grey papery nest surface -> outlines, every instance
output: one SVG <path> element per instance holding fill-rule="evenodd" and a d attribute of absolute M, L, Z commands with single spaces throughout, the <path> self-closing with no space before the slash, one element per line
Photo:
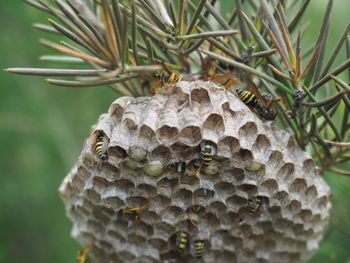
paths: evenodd
<path fill-rule="evenodd" d="M 310 155 L 299 148 L 291 133 L 280 130 L 272 121 L 264 121 L 250 109 L 233 93 L 210 82 L 195 81 L 191 82 L 184 81 L 164 87 L 154 97 L 122 97 L 113 102 L 107 114 L 101 116 L 90 137 L 86 140 L 78 162 L 62 183 L 60 190 L 68 215 L 73 222 L 72 235 L 84 245 L 94 242 L 93 253 L 98 261 L 130 262 L 306 262 L 318 247 L 329 218 L 330 204 L 330 189 L 320 176 Z M 200 144 L 204 141 L 214 142 L 216 153 L 209 166 L 202 166 L 196 175 L 196 160 L 201 159 Z M 104 136 L 104 149 L 109 157 L 103 162 L 94 150 L 97 136 Z M 177 251 L 177 239 L 180 231 L 189 234 L 188 246 L 182 254 Z M 204 240 L 204 252 L 201 259 L 195 259 L 194 240 Z M 261 201 L 260 206 L 254 214 L 249 212 L 248 201 L 258 197 Z M 131 215 L 123 215 L 120 210 L 127 208 L 143 207 Z M 177 169 L 183 161 L 187 166 L 183 174 Z M 201 206 L 201 210 L 196 214 L 192 206 Z"/>

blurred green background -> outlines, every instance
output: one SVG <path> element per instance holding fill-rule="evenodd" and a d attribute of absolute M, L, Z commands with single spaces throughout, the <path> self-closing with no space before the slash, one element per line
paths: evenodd
<path fill-rule="evenodd" d="M 67 88 L 50 86 L 40 77 L 17 76 L 2 72 L 0 76 L 0 173 L 1 177 L 0 188 L 0 262 L 23 263 L 57 262 L 61 263 L 74 262 L 75 254 L 80 247 L 70 236 L 71 222 L 66 218 L 63 205 L 57 191 L 61 182 L 77 159 L 84 139 L 89 135 L 91 125 L 95 123 L 99 115 L 107 110 L 112 101 L 116 98 L 116 93 L 105 87 L 87 88 Z M 59 65 L 44 64 L 36 59 L 43 54 L 52 54 L 52 52 L 36 42 L 37 38 L 46 35 L 30 27 L 33 22 L 46 23 L 46 16 L 42 12 L 35 10 L 21 1 L 2 1 L 0 3 L 0 43 L 1 51 L 0 68 L 17 66 L 58 67 Z M 350 179 L 329 173 L 324 176 L 331 186 L 333 193 L 332 201 L 333 205 L 331 223 L 324 241 L 320 244 L 320 249 L 310 262 L 350 262 L 350 204 Z M 335 0 L 331 22 L 330 39 L 328 46 L 328 54 L 349 21 L 350 7 L 347 0 Z M 303 46 L 308 47 L 314 43 L 327 0 L 312 1 L 304 21 L 312 21 L 310 30 L 303 38 Z"/>

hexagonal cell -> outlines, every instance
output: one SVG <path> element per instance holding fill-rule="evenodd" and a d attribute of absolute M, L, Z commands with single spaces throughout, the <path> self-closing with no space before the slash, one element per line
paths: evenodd
<path fill-rule="evenodd" d="M 166 140 L 170 140 L 174 139 L 175 136 L 177 136 L 179 132 L 177 128 L 176 127 L 172 127 L 168 125 L 163 125 L 158 131 L 160 137 Z"/>
<path fill-rule="evenodd" d="M 311 159 L 306 159 L 303 163 L 303 169 L 306 174 L 311 174 L 316 173 L 316 167 L 314 161 L 310 158 Z"/>
<path fill-rule="evenodd" d="M 127 238 L 129 243 L 136 245 L 143 244 L 148 240 L 145 237 L 138 235 L 134 233 L 129 233 L 128 237 Z"/>
<path fill-rule="evenodd" d="M 211 201 L 215 194 L 214 191 L 211 190 L 206 188 L 198 188 L 193 194 L 193 201 L 196 203 L 206 203 Z"/>
<path fill-rule="evenodd" d="M 282 161 L 283 161 L 283 154 L 279 151 L 275 151 L 277 150 L 273 151 L 272 150 L 272 154 L 271 152 L 268 162 L 268 165 L 273 167 L 270 168 L 278 167 L 280 166 Z"/>
<path fill-rule="evenodd" d="M 189 176 L 183 176 L 179 177 L 180 188 L 181 187 L 184 185 L 192 186 L 191 187 L 192 189 L 197 188 L 200 186 L 200 179 L 197 177 L 196 176 L 192 176 L 188 175 Z"/>
<path fill-rule="evenodd" d="M 190 100 L 193 102 L 191 103 L 195 102 L 199 103 L 204 109 L 204 107 L 208 107 L 211 105 L 211 101 L 207 90 L 203 88 L 196 88 L 191 91 L 191 96 Z"/>
<path fill-rule="evenodd" d="M 81 218 L 85 218 L 89 216 L 90 214 L 90 212 L 83 207 L 81 206 L 72 206 L 70 210 L 70 211 L 74 217 Z"/>
<path fill-rule="evenodd" d="M 294 215 L 299 213 L 301 209 L 301 202 L 297 200 L 292 200 L 288 206 L 286 207 L 293 215 L 294 213 Z"/>
<path fill-rule="evenodd" d="M 238 212 L 238 211 L 241 207 L 245 207 L 247 204 L 247 197 L 245 196 L 234 195 L 226 199 L 226 203 L 229 208 L 236 212 Z"/>
<path fill-rule="evenodd" d="M 266 154 L 269 149 L 270 151 L 271 145 L 271 143 L 267 136 L 262 134 L 259 134 L 255 141 L 253 145 L 253 150 L 259 152 L 264 152 Z"/>
<path fill-rule="evenodd" d="M 144 173 L 148 175 L 148 176 L 157 177 L 163 174 L 165 168 L 166 168 L 164 163 L 162 160 L 156 159 L 155 160 L 148 162 L 143 168 Z"/>
<path fill-rule="evenodd" d="M 88 169 L 83 166 L 79 166 L 77 169 L 77 174 L 79 174 L 79 176 L 80 176 L 82 180 L 87 181 L 88 181 L 89 178 L 90 180 L 91 174 Z"/>
<path fill-rule="evenodd" d="M 147 199 L 149 199 L 155 196 L 157 192 L 156 186 L 155 188 L 154 186 L 144 183 L 142 183 L 136 187 L 135 194 L 137 196 L 142 196 L 146 198 Z"/>
<path fill-rule="evenodd" d="M 162 239 L 167 240 L 172 233 L 176 232 L 176 229 L 171 225 L 167 223 L 163 222 L 159 222 L 154 225 L 154 235 L 158 237 L 158 238 L 162 237 Z"/>
<path fill-rule="evenodd" d="M 174 193 L 172 197 L 172 204 L 178 207 L 182 207 L 184 208 L 188 206 L 191 202 L 192 198 L 192 192 L 186 189 L 180 189 Z"/>
<path fill-rule="evenodd" d="M 218 142 L 218 152 L 217 154 L 224 157 L 231 158 L 232 154 L 233 153 L 238 152 L 240 148 L 240 145 L 239 140 L 234 137 L 230 136 L 226 136 Z"/>
<path fill-rule="evenodd" d="M 215 190 L 219 195 L 227 197 L 227 196 L 232 195 L 235 191 L 235 185 L 233 183 L 225 181 L 221 181 L 214 185 Z"/>
<path fill-rule="evenodd" d="M 297 193 L 303 195 L 305 192 L 307 188 L 307 183 L 305 179 L 303 178 L 295 178 L 289 187 L 289 191 L 295 193 Z"/>
<path fill-rule="evenodd" d="M 171 158 L 171 155 L 172 157 L 170 150 L 166 147 L 161 145 L 157 147 L 151 152 L 150 157 L 151 159 L 158 160 L 162 161 L 164 163 L 168 162 Z"/>
<path fill-rule="evenodd" d="M 121 262 L 130 262 L 134 260 L 136 256 L 130 252 L 132 251 L 136 251 L 134 250 L 127 251 L 125 250 L 120 250 L 122 251 L 118 252 L 118 258 L 119 258 Z"/>
<path fill-rule="evenodd" d="M 171 198 L 173 190 L 173 189 L 177 184 L 178 186 L 178 180 L 176 179 L 171 179 L 164 177 L 166 178 L 163 178 L 159 181 L 157 183 L 158 194 L 164 195 L 165 196 Z"/>
<path fill-rule="evenodd" d="M 161 215 L 163 223 L 164 222 L 173 225 L 180 220 L 183 216 L 183 209 L 178 206 L 174 205 L 172 205 L 162 210 Z"/>
<path fill-rule="evenodd" d="M 207 228 L 216 228 L 219 223 L 218 217 L 214 214 L 209 212 L 204 215 L 200 217 L 200 221 L 198 222 L 201 226 L 204 225 L 206 229 Z"/>
<path fill-rule="evenodd" d="M 281 218 L 281 207 L 277 206 L 273 206 L 271 204 L 268 210 L 272 219 L 272 220 L 276 220 L 280 218 Z"/>
<path fill-rule="evenodd" d="M 226 205 L 223 203 L 219 201 L 213 201 L 206 209 L 206 211 L 210 212 L 214 214 L 218 217 L 220 217 L 224 214 L 226 213 Z"/>
<path fill-rule="evenodd" d="M 236 225 L 241 219 L 239 216 L 239 214 L 232 211 L 230 211 L 224 215 L 220 216 L 219 220 L 220 218 L 221 229 L 226 230 L 231 230 L 232 226 L 232 225 Z"/>
<path fill-rule="evenodd" d="M 146 208 L 148 209 L 142 210 L 140 213 L 139 211 L 139 215 L 142 221 L 143 221 L 147 224 L 151 225 L 160 220 L 160 215 L 157 213 L 153 211 L 150 211 L 151 208 Z"/>
<path fill-rule="evenodd" d="M 316 187 L 313 185 L 308 188 L 307 189 L 305 193 L 306 198 L 309 200 L 310 203 L 311 201 L 316 199 L 318 195 L 318 193 Z"/>
<path fill-rule="evenodd" d="M 237 154 L 238 159 L 240 159 L 244 162 L 247 163 L 251 163 L 253 159 L 253 155 L 251 151 L 247 149 L 240 149 L 240 150 Z M 234 155 L 233 157 L 235 157 Z"/>
<path fill-rule="evenodd" d="M 197 147 L 191 147 L 187 145 L 180 143 L 175 143 L 170 146 L 170 150 L 172 155 L 174 159 L 181 161 L 190 160 L 196 157 L 194 156 L 196 155 L 200 156 L 199 155 L 199 148 Z"/>
<path fill-rule="evenodd" d="M 120 163 L 119 162 L 127 157 L 127 153 L 126 150 L 121 147 L 117 146 L 113 146 L 115 147 L 109 147 L 108 150 L 108 154 L 109 162 L 110 162 L 114 164 Z M 116 160 L 111 160 L 114 158 Z"/>
<path fill-rule="evenodd" d="M 95 204 L 100 202 L 101 198 L 100 194 L 98 193 L 93 189 L 87 189 L 85 192 L 86 196 L 88 200 Z"/>
<path fill-rule="evenodd" d="M 304 221 L 309 221 L 313 218 L 312 211 L 307 209 L 302 209 L 299 214 L 298 216 Z"/>
<path fill-rule="evenodd" d="M 210 114 L 207 118 L 203 124 L 203 129 L 211 130 L 209 131 L 214 133 L 219 134 L 223 132 L 225 128 L 223 118 L 218 114 Z"/>
<path fill-rule="evenodd" d="M 240 128 L 238 132 L 240 138 L 246 138 L 249 142 L 253 140 L 254 140 L 257 135 L 257 127 L 255 123 L 253 122 L 248 122 L 241 127 Z"/>
<path fill-rule="evenodd" d="M 230 103 L 228 102 L 224 102 L 226 103 L 222 104 L 222 108 L 224 111 L 225 117 L 227 113 L 228 113 L 228 114 L 227 118 L 234 119 L 235 119 L 235 118 L 237 114 L 237 112 L 232 110 L 230 106 Z"/>
<path fill-rule="evenodd" d="M 81 189 L 83 188 L 85 184 L 84 182 L 85 182 L 84 178 L 78 174 L 74 174 L 70 177 L 72 178 L 72 183 L 71 181 L 72 185 L 73 185 L 77 188 Z"/>
<path fill-rule="evenodd" d="M 319 209 L 323 209 L 327 206 L 329 198 L 327 196 L 323 196 L 319 198 L 317 203 L 319 208 Z"/>
<path fill-rule="evenodd" d="M 169 244 L 168 243 L 167 241 L 159 238 L 152 238 L 148 241 L 150 245 L 156 249 L 157 249 L 162 253 L 166 252 L 168 249 Z"/>
<path fill-rule="evenodd" d="M 106 225 L 110 222 L 111 218 L 105 214 L 103 213 L 98 209 L 94 209 L 93 214 L 94 218 L 98 220 L 100 222 L 101 222 L 105 225 Z"/>
<path fill-rule="evenodd" d="M 99 193 L 103 193 L 101 192 L 103 191 L 111 185 L 111 182 L 110 182 L 104 178 L 103 177 L 95 176 L 92 180 L 93 188 L 99 192 Z"/>
<path fill-rule="evenodd" d="M 268 193 L 273 194 L 278 191 L 278 183 L 273 179 L 269 179 L 264 181 L 259 185 L 259 192 L 264 193 Z"/>
<path fill-rule="evenodd" d="M 114 102 L 112 104 L 108 112 L 109 112 L 109 115 L 114 117 L 118 120 L 120 120 L 124 112 L 124 108 L 126 105 L 127 101 L 131 100 L 131 98 L 129 98 L 123 97 L 125 98 L 121 98 Z"/>
<path fill-rule="evenodd" d="M 125 243 L 126 242 L 126 238 L 125 238 L 117 232 L 115 231 L 110 230 L 110 231 L 107 232 L 107 235 L 114 239 L 115 239 L 121 242 L 121 243 Z"/>
<path fill-rule="evenodd" d="M 229 252 L 231 251 L 224 250 L 224 251 L 217 255 L 216 259 L 217 261 L 215 262 L 228 262 L 233 263 L 238 262 L 236 256 L 237 255 L 233 252 Z"/>
<path fill-rule="evenodd" d="M 98 232 L 103 233 L 105 229 L 101 222 L 91 219 L 90 218 L 87 222 L 87 227 L 91 229 L 95 232 Z"/>
<path fill-rule="evenodd" d="M 293 180 L 295 171 L 295 168 L 293 163 L 286 163 L 281 167 L 277 173 L 279 176 L 279 178 L 283 179 L 286 183 L 291 182 Z"/>
<path fill-rule="evenodd" d="M 152 202 L 150 208 L 149 206 L 149 210 L 151 210 L 155 212 L 155 213 L 159 213 L 163 208 L 168 206 L 171 205 L 171 198 L 169 198 L 163 195 L 159 194 L 157 196 L 152 199 Z"/>
<path fill-rule="evenodd" d="M 131 146 L 129 149 L 129 155 L 130 159 L 135 160 L 133 161 L 139 162 L 144 161 L 147 157 L 147 150 L 139 146 L 134 145 L 136 146 Z"/>
<path fill-rule="evenodd" d="M 147 125 L 142 125 L 139 133 L 140 139 L 145 141 L 145 143 L 152 143 L 156 140 L 154 130 L 153 132 L 152 128 Z"/>
<path fill-rule="evenodd" d="M 201 139 L 201 127 L 195 126 L 188 126 L 181 130 L 181 131 L 179 135 L 179 140 L 180 142 L 188 145 L 192 145 L 198 143 Z"/>
<path fill-rule="evenodd" d="M 110 181 L 114 181 L 115 179 L 119 179 L 120 170 L 116 167 L 106 162 L 104 162 L 100 164 L 98 169 L 102 177 L 103 177 Z"/>
<path fill-rule="evenodd" d="M 255 226 L 265 234 L 269 233 L 270 232 L 274 229 L 273 225 L 271 221 L 259 221 L 257 222 L 256 222 Z"/>
<path fill-rule="evenodd" d="M 123 119 L 123 123 L 127 129 L 128 133 L 131 135 L 135 135 L 135 134 L 138 129 L 138 127 L 136 123 L 133 119 L 127 117 Z"/>
<path fill-rule="evenodd" d="M 258 192 L 258 188 L 257 185 L 250 183 L 246 182 L 248 183 L 244 183 L 238 186 L 237 189 L 239 189 L 241 191 L 246 192 L 248 196 L 254 195 Z"/>
<path fill-rule="evenodd" d="M 287 231 L 291 231 L 293 227 L 294 226 L 293 221 L 283 218 L 280 218 L 274 222 L 274 227 L 275 231 L 278 231 L 286 235 L 289 232 Z"/>
<path fill-rule="evenodd" d="M 132 194 L 135 189 L 135 185 L 130 181 L 125 179 L 121 179 L 113 182 L 113 188 L 115 189 L 116 193 L 117 196 L 122 199 L 125 200 L 125 198 L 126 198 Z"/>
<path fill-rule="evenodd" d="M 282 190 L 283 191 L 280 191 L 274 194 L 273 198 L 280 201 L 281 205 L 284 206 L 285 206 L 290 203 L 290 200 L 289 195 L 286 191 Z"/>

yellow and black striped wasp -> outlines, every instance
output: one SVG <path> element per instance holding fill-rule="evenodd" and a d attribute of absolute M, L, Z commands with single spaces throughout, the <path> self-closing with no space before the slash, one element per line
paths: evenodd
<path fill-rule="evenodd" d="M 245 77 L 247 74 L 242 74 L 247 87 L 245 88 L 241 87 L 237 87 L 235 90 L 237 94 L 244 104 L 245 104 L 249 107 L 255 110 L 260 116 L 266 120 L 275 120 L 277 113 L 272 109 L 271 104 L 274 100 L 272 99 L 270 95 L 264 95 L 264 96 L 260 94 L 259 90 L 254 83 L 249 77 Z M 239 83 L 238 76 L 239 78 L 239 74 L 234 72 L 230 72 L 232 73 L 227 73 L 219 76 L 215 76 L 209 80 L 226 87 L 227 89 L 231 87 L 235 84 Z"/>
<path fill-rule="evenodd" d="M 125 217 L 127 216 L 131 218 L 134 218 L 134 222 L 137 224 L 140 223 L 141 220 L 139 214 L 138 216 L 138 211 L 142 210 L 149 206 L 151 204 L 152 200 L 153 199 L 149 199 L 146 203 L 141 206 L 137 207 L 130 208 L 128 207 L 121 209 L 121 215 Z"/>
<path fill-rule="evenodd" d="M 200 145 L 201 149 L 201 157 L 202 163 L 204 166 L 208 166 L 212 160 L 214 155 L 216 154 L 216 148 L 213 142 L 204 140 L 206 141 L 202 141 Z"/>
<path fill-rule="evenodd" d="M 102 132 L 94 132 L 90 137 L 93 143 L 92 146 L 92 152 L 97 154 L 96 155 L 99 157 L 100 160 L 105 161 L 108 159 L 107 149 L 109 142 L 109 140 L 107 136 Z"/>
<path fill-rule="evenodd" d="M 205 245 L 204 240 L 195 240 L 194 243 L 195 254 L 196 258 L 200 259 L 201 258 L 203 257 L 204 249 L 205 249 Z"/>
<path fill-rule="evenodd" d="M 248 200 L 248 208 L 251 215 L 257 212 L 259 209 L 262 202 L 261 198 L 259 197 L 253 197 Z"/>
<path fill-rule="evenodd" d="M 181 231 L 177 234 L 176 243 L 177 251 L 180 253 L 184 253 L 184 252 L 188 245 L 189 241 L 189 234 L 187 232 Z"/>
<path fill-rule="evenodd" d="M 200 145 L 200 150 L 201 158 L 193 161 L 194 171 L 190 176 L 197 176 L 202 166 L 209 166 L 209 165 L 216 153 L 217 152 L 215 144 L 212 142 L 207 140 L 203 140 Z"/>

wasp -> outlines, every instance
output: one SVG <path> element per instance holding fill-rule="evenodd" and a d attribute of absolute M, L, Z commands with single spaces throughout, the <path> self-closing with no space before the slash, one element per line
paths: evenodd
<path fill-rule="evenodd" d="M 237 88 L 236 92 L 240 99 L 248 106 L 256 110 L 259 115 L 266 120 L 273 120 L 276 118 L 277 114 L 271 107 L 272 100 L 270 95 L 261 95 L 258 89 L 254 83 L 246 74 L 242 74 L 244 80 L 247 84 L 247 88 Z M 215 83 L 222 85 L 227 89 L 231 87 L 240 81 L 236 78 L 240 74 L 233 72 L 225 74 L 220 76 L 216 76 L 210 80 Z"/>
<path fill-rule="evenodd" d="M 99 158 L 103 161 L 104 161 L 108 158 L 106 148 L 106 144 L 105 137 L 103 136 L 99 136 L 95 144 L 95 151 Z"/>
<path fill-rule="evenodd" d="M 255 109 L 264 119 L 269 120 L 274 120 L 276 117 L 276 112 L 272 109 L 267 108 L 258 98 L 255 94 L 251 92 L 244 88 L 238 88 L 236 91 L 240 99 L 248 106 Z M 263 97 L 265 101 L 266 95 L 265 97 L 261 96 Z"/>
<path fill-rule="evenodd" d="M 91 243 L 85 247 L 77 252 L 76 258 L 76 262 L 79 263 L 89 263 L 90 261 L 88 256 L 89 252 L 93 246 L 93 243 Z"/>
<path fill-rule="evenodd" d="M 159 73 L 156 73 L 154 77 L 155 87 L 153 87 L 149 90 L 151 94 L 155 94 L 165 85 L 171 86 L 182 80 L 183 76 L 182 74 L 176 75 L 175 73 L 171 73 L 170 76 L 166 77 L 163 72 Z"/>
<path fill-rule="evenodd" d="M 108 156 L 107 151 L 107 147 L 109 143 L 109 139 L 103 132 L 99 131 L 100 132 L 94 132 L 90 137 L 93 143 L 92 147 L 92 151 L 103 161 L 107 160 Z"/>
<path fill-rule="evenodd" d="M 190 174 L 188 175 L 191 176 L 197 176 L 199 172 L 202 165 L 202 163 L 201 159 L 195 159 L 194 161 L 193 159 L 192 166 L 194 171 Z"/>
<path fill-rule="evenodd" d="M 204 240 L 196 240 L 194 241 L 195 255 L 197 259 L 202 258 L 204 251 L 205 243 L 204 245 Z"/>
<path fill-rule="evenodd" d="M 177 236 L 176 245 L 177 246 L 177 250 L 179 253 L 183 253 L 187 246 L 189 242 L 189 234 L 187 232 L 181 231 L 180 231 Z"/>
<path fill-rule="evenodd" d="M 151 199 L 141 206 L 132 208 L 127 207 L 122 209 L 121 208 L 121 212 L 122 216 L 127 216 L 136 218 L 135 219 L 135 223 L 139 223 L 141 219 L 140 218 L 138 214 L 138 211 L 142 210 L 149 206 L 152 200 Z"/>
<path fill-rule="evenodd" d="M 203 165 L 208 166 L 212 160 L 214 155 L 216 154 L 216 149 L 214 143 L 210 141 L 203 141 L 200 146 L 201 146 L 201 157 L 202 163 Z"/>
<path fill-rule="evenodd" d="M 250 198 L 248 201 L 248 206 L 250 214 L 254 214 L 259 208 L 261 204 L 261 198 L 257 197 L 253 197 L 255 198 Z"/>

